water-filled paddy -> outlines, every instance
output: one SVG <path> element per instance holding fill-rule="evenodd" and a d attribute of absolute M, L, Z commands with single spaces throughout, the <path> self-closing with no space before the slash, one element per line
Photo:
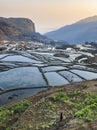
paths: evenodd
<path fill-rule="evenodd" d="M 31 59 L 23 56 L 17 55 L 13 56 L 9 56 L 1 60 L 4 61 L 14 61 L 21 62 L 25 62 L 38 63 L 42 63 L 42 62 L 34 60 L 35 59 Z"/>
<path fill-rule="evenodd" d="M 60 74 L 64 76 L 67 80 L 68 78 L 68 81 L 72 83 L 73 82 L 78 82 L 83 81 L 80 77 L 68 71 L 61 71 Z"/>
<path fill-rule="evenodd" d="M 97 73 L 87 71 L 81 70 L 74 70 L 76 69 L 70 71 L 72 72 L 79 75 L 80 76 L 86 79 L 87 80 L 96 79 L 97 77 Z"/>
<path fill-rule="evenodd" d="M 82 55 L 80 54 L 74 53 L 70 54 L 69 58 L 60 57 L 56 57 L 55 58 L 54 53 L 47 52 L 49 53 L 42 52 L 44 53 L 38 52 L 33 52 L 29 51 L 31 52 L 21 52 L 6 54 L 1 54 L 0 57 L 1 58 L 0 63 L 0 88 L 2 88 L 0 91 L 1 91 L 0 98 L 0 104 L 5 104 L 3 103 L 9 102 L 29 96 L 32 94 L 36 93 L 44 89 L 44 88 L 47 89 L 47 86 L 54 87 L 54 86 L 58 86 L 81 81 L 86 80 L 96 79 L 97 77 L 97 70 L 93 68 L 90 68 L 86 67 L 86 64 L 80 63 L 81 64 L 74 62 L 74 61 L 77 56 Z M 26 88 L 25 90 L 21 90 L 21 88 Z M 19 90 L 13 90 L 12 92 L 12 89 L 16 89 L 15 88 Z M 31 90 L 31 87 L 35 87 L 34 89 L 32 88 Z M 1 93 L 5 91 L 7 92 L 5 93 Z M 36 88 L 39 87 L 41 88 Z M 12 98 L 9 97 L 11 96 Z M 30 86 L 30 90 L 29 88 Z M 20 87 L 20 91 L 19 89 Z"/>
<path fill-rule="evenodd" d="M 41 73 L 40 72 L 37 67 L 21 67 L 19 68 L 11 69 L 7 71 L 1 72 L 0 75 L 0 87 L 1 85 L 4 89 L 8 89 L 22 87 L 29 87 L 33 86 L 31 87 L 37 86 L 35 87 L 40 86 L 45 86 L 46 84 L 43 78 Z"/>
<path fill-rule="evenodd" d="M 47 78 L 50 85 L 53 86 L 57 86 L 62 85 L 70 83 L 69 82 L 61 76 L 55 72 L 48 72 L 50 73 L 45 73 L 46 78 Z"/>

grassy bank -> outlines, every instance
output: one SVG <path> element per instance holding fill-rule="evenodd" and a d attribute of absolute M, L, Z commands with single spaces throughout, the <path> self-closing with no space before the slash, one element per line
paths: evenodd
<path fill-rule="evenodd" d="M 52 90 L 45 91 L 22 101 L 11 104 L 7 106 L 3 107 L 0 108 L 0 130 L 49 130 L 56 130 L 54 129 L 63 130 L 70 130 L 68 129 L 77 130 L 83 130 L 92 129 L 95 127 L 96 130 L 97 126 L 97 122 L 96 124 L 97 116 L 97 88 L 96 81 L 97 83 L 96 79 L 95 81 L 88 81 L 80 83 L 73 84 L 71 85 L 67 85 L 60 88 L 50 89 Z"/>

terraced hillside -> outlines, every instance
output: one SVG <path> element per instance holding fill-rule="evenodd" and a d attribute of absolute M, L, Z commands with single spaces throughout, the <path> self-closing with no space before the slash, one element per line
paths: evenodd
<path fill-rule="evenodd" d="M 94 60 L 94 56 L 96 60 L 96 55 L 92 55 L 91 53 L 79 51 L 80 52 L 74 51 L 69 52 L 65 50 L 61 50 L 43 51 L 29 50 L 23 51 L 14 50 L 10 51 L 1 51 L 0 56 L 0 105 L 1 105 L 32 95 L 42 90 L 49 89 L 56 86 L 62 86 L 60 85 L 70 84 L 83 81 L 95 79 L 97 78 L 97 66 L 96 61 Z M 91 57 L 91 63 L 88 62 Z"/>
<path fill-rule="evenodd" d="M 97 110 L 96 112 L 97 106 L 97 80 L 93 80 L 95 81 L 85 81 L 80 83 L 76 83 L 71 85 L 66 85 L 59 88 L 59 87 L 44 91 L 19 102 L 14 103 L 0 108 L 0 130 L 6 129 L 9 130 L 11 129 L 16 130 L 71 130 L 69 129 L 76 130 L 96 130 L 97 128 Z"/>

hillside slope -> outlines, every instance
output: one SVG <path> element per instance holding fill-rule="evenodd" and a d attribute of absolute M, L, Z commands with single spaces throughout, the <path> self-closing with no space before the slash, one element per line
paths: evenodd
<path fill-rule="evenodd" d="M 69 43 L 82 43 L 86 41 L 92 41 L 97 40 L 97 34 L 96 36 L 97 32 L 97 16 L 92 16 L 94 17 L 89 17 L 81 20 L 75 23 L 70 25 L 64 26 L 58 29 L 51 32 L 46 33 L 45 35 L 49 38 L 53 39 L 54 40 L 64 40 L 68 42 Z"/>
<path fill-rule="evenodd" d="M 76 84 L 66 85 L 59 88 L 52 88 L 54 89 L 44 91 L 26 99 L 27 100 L 22 101 L 0 108 L 0 130 L 6 129 L 21 130 L 72 130 L 96 130 L 97 128 L 97 111 L 96 113 L 97 107 L 97 80 L 93 80 L 95 81 L 89 81 L 77 83 Z M 60 116 L 61 114 L 62 112 L 62 117 Z"/>

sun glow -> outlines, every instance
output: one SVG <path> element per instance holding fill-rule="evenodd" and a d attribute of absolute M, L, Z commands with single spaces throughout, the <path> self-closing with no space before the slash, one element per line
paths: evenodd
<path fill-rule="evenodd" d="M 24 17 L 32 19 L 36 25 L 37 31 L 42 32 L 42 33 L 59 27 L 64 26 L 64 25 L 73 23 L 79 20 L 80 19 L 87 17 L 92 16 L 97 14 L 97 0 L 92 1 L 90 0 L 67 0 L 69 1 L 65 0 L 34 0 L 36 1 L 32 0 L 13 0 L 1 0 L 0 3 L 0 16 L 3 17 Z"/>

